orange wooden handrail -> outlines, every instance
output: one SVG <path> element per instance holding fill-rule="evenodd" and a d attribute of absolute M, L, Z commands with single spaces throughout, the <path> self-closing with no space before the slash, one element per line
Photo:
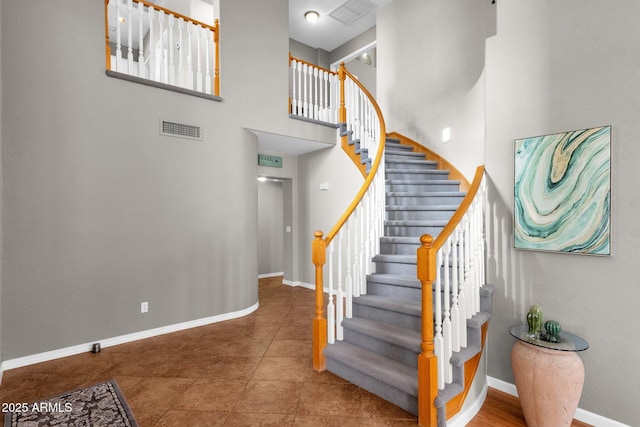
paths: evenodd
<path fill-rule="evenodd" d="M 386 139 L 386 126 L 380 109 L 373 96 L 346 69 L 343 62 L 340 67 L 339 75 L 345 76 L 340 80 L 340 106 L 344 109 L 344 80 L 347 76 L 354 80 L 371 102 L 379 119 L 380 131 L 379 147 L 371 169 L 360 189 L 347 209 L 324 239 L 322 231 L 315 231 L 312 246 L 312 261 L 315 267 L 315 279 L 316 301 L 315 317 L 313 321 L 313 341 L 312 345 L 313 357 L 313 366 L 316 371 L 325 371 L 325 359 L 323 351 L 327 344 L 327 321 L 324 314 L 324 286 L 322 269 L 326 260 L 326 248 L 341 229 L 360 203 L 370 187 L 381 164 L 384 152 L 384 146 Z M 346 119 L 346 109 L 344 114 L 340 116 L 343 123 Z"/>
<path fill-rule="evenodd" d="M 294 56 L 290 53 L 289 54 L 289 64 L 294 60 L 300 63 L 305 64 L 311 67 L 316 68 L 319 70 L 329 72 L 327 73 L 331 74 L 335 75 L 339 73 L 332 71 L 328 69 L 317 65 Z"/>
<path fill-rule="evenodd" d="M 440 233 L 432 246 L 437 250 L 444 244 L 456 227 L 462 220 L 465 214 L 471 205 L 480 187 L 485 169 L 483 165 L 477 167 L 472 183 L 464 199 L 445 227 Z"/>
<path fill-rule="evenodd" d="M 327 235 L 326 240 L 327 246 L 353 213 L 369 188 L 374 179 L 382 160 L 384 152 L 384 147 L 386 139 L 386 127 L 382 113 L 378 105 L 373 97 L 359 81 L 350 73 L 346 69 L 343 62 L 341 65 L 342 72 L 353 80 L 365 94 L 372 103 L 380 122 L 380 137 L 378 150 L 370 171 L 365 180 L 362 186 L 345 212 Z M 344 98 L 344 92 L 341 88 L 341 97 Z M 341 98 L 341 107 L 345 104 Z"/>

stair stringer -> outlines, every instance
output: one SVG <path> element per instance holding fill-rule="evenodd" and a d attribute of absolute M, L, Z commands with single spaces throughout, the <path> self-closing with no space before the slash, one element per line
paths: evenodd
<path fill-rule="evenodd" d="M 361 148 L 360 139 L 353 139 L 353 131 L 347 129 L 347 123 L 339 123 L 338 128 L 342 143 L 341 144 L 343 149 L 355 164 L 365 178 L 369 172 L 373 163 L 373 158 L 369 157 L 367 148 Z"/>

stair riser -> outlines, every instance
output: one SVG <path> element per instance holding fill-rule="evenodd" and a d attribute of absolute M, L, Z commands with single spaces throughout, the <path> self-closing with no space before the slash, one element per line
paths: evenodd
<path fill-rule="evenodd" d="M 400 161 L 386 160 L 385 164 L 387 168 L 394 169 L 401 169 L 408 170 L 406 169 L 417 170 L 437 170 L 437 165 L 431 162 L 423 161 L 411 161 L 413 162 L 405 161 Z"/>
<path fill-rule="evenodd" d="M 385 152 L 385 158 L 387 162 L 397 160 L 425 160 L 425 156 L 420 153 L 415 153 L 410 151 L 406 152 L 390 151 Z"/>
<path fill-rule="evenodd" d="M 409 264 L 386 262 L 375 262 L 375 272 L 379 274 L 391 274 L 407 276 L 413 277 L 417 277 L 417 271 L 416 264 Z"/>
<path fill-rule="evenodd" d="M 382 283 L 378 282 L 367 282 L 367 293 L 370 295 L 374 295 L 391 296 L 403 299 L 416 301 L 421 299 L 421 289 Z"/>
<path fill-rule="evenodd" d="M 327 370 L 345 379 L 350 382 L 359 386 L 400 407 L 410 413 L 417 415 L 418 411 L 417 405 L 418 405 L 416 397 L 388 385 L 378 380 L 328 357 L 326 358 L 326 366 Z"/>
<path fill-rule="evenodd" d="M 387 142 L 385 145 L 385 153 L 387 154 L 394 153 L 404 153 L 413 152 L 412 148 L 407 146 L 395 144 L 392 144 Z"/>
<path fill-rule="evenodd" d="M 393 243 L 386 243 L 380 242 L 380 253 L 383 254 L 409 255 L 417 255 L 417 250 L 420 246 L 419 242 L 415 244 Z"/>
<path fill-rule="evenodd" d="M 423 196 L 391 196 L 387 195 L 387 205 L 415 206 L 422 205 L 459 205 L 463 198 L 462 196 L 435 195 Z"/>
<path fill-rule="evenodd" d="M 434 237 L 438 236 L 444 227 L 426 226 L 384 226 L 385 236 L 410 237 L 414 237 L 418 238 L 424 234 L 429 234 Z"/>
<path fill-rule="evenodd" d="M 412 367 L 417 368 L 417 358 L 418 354 L 415 352 L 395 345 L 365 334 L 346 328 L 344 330 L 344 340 L 350 343 L 369 350 L 382 355 L 388 358 Z"/>
<path fill-rule="evenodd" d="M 421 327 L 421 318 L 407 314 L 386 310 L 357 303 L 357 298 L 354 299 L 353 312 L 353 316 L 372 320 L 385 322 L 391 324 L 402 327 L 419 331 Z"/>
<path fill-rule="evenodd" d="M 405 183 L 401 184 L 386 184 L 386 192 L 427 192 L 440 191 L 455 192 L 459 190 L 459 184 L 450 182 L 445 180 L 437 180 L 442 182 L 437 183 L 419 184 L 409 184 Z"/>
<path fill-rule="evenodd" d="M 415 171 L 415 173 L 409 173 L 402 171 L 397 170 L 390 172 L 385 172 L 385 178 L 389 180 L 448 180 L 448 174 L 433 170 Z"/>
<path fill-rule="evenodd" d="M 438 220 L 445 221 L 450 219 L 453 215 L 455 211 L 451 210 L 421 210 L 407 209 L 403 210 L 397 209 L 387 209 L 387 220 Z"/>
<path fill-rule="evenodd" d="M 411 264 L 395 262 L 375 261 L 375 272 L 378 274 L 391 274 L 404 276 L 417 277 L 417 268 L 416 264 Z M 444 268 L 440 266 L 441 272 L 441 277 L 444 277 Z M 449 267 L 449 277 L 452 277 L 452 269 L 453 268 Z"/>

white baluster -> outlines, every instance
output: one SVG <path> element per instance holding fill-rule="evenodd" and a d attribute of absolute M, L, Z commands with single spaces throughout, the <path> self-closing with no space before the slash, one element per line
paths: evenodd
<path fill-rule="evenodd" d="M 176 85 L 176 75 L 174 54 L 175 50 L 174 35 L 174 25 L 175 15 L 168 15 L 169 33 L 168 49 L 169 59 L 168 83 L 172 85 Z"/>
<path fill-rule="evenodd" d="M 471 254 L 471 249 L 470 245 L 471 241 L 470 230 L 470 222 L 468 213 L 463 217 L 464 224 L 465 248 L 464 269 L 465 273 L 464 280 L 466 296 L 468 299 L 465 304 L 466 312 L 466 319 L 471 318 L 473 309 L 473 292 L 471 280 L 471 262 L 470 258 Z"/>
<path fill-rule="evenodd" d="M 204 29 L 205 41 L 205 89 L 205 93 L 212 94 L 212 79 L 210 67 L 211 66 L 210 55 L 210 49 L 212 45 L 212 41 L 213 33 L 207 28 Z"/>
<path fill-rule="evenodd" d="M 123 72 L 121 65 L 122 61 L 122 52 L 121 29 L 121 3 L 116 1 L 116 52 L 115 71 L 119 72 Z"/>
<path fill-rule="evenodd" d="M 470 242 L 469 271 L 470 275 L 468 292 L 470 301 L 470 308 L 469 317 L 470 317 L 477 313 L 476 308 L 478 304 L 477 273 L 476 231 L 475 208 L 473 201 L 468 209 L 469 221 L 469 244 Z"/>
<path fill-rule="evenodd" d="M 434 312 L 434 326 L 435 330 L 434 335 L 434 350 L 437 360 L 438 370 L 438 389 L 443 390 L 445 385 L 444 366 L 444 347 L 442 331 L 442 290 L 441 279 L 442 251 L 438 249 L 436 259 L 436 277 L 434 285 L 434 301 L 435 305 Z"/>
<path fill-rule="evenodd" d="M 158 68 L 155 63 L 156 59 L 155 49 L 152 44 L 154 41 L 154 23 L 155 19 L 154 15 L 155 11 L 152 7 L 148 7 L 149 33 L 149 78 L 151 79 L 158 80 L 157 71 L 158 73 Z"/>
<path fill-rule="evenodd" d="M 144 10 L 144 6 L 142 3 L 138 3 L 138 60 L 138 76 L 142 78 L 147 78 L 146 66 L 145 62 L 144 51 L 144 39 L 143 28 Z"/>
<path fill-rule="evenodd" d="M 341 229 L 338 238 L 338 278 L 336 300 L 336 339 L 342 341 L 343 339 L 343 332 L 342 321 L 344 317 L 344 294 L 342 282 L 342 243 L 344 231 Z"/>
<path fill-rule="evenodd" d="M 128 43 L 127 72 L 130 75 L 137 75 L 134 70 L 133 49 L 133 38 L 132 33 L 133 21 L 132 16 L 133 0 L 128 0 L 127 7 L 127 17 L 126 21 L 127 25 Z"/>
<path fill-rule="evenodd" d="M 187 79 L 186 83 L 188 89 L 194 90 L 193 71 L 193 58 L 192 35 L 192 31 L 197 28 L 194 24 L 188 23 L 187 27 L 188 39 L 187 65 Z"/>
<path fill-rule="evenodd" d="M 316 121 L 317 120 L 319 119 L 319 115 L 318 96 L 319 96 L 318 92 L 319 72 L 318 68 L 314 67 L 313 70 L 313 82 L 314 82 L 313 86 L 315 93 L 314 91 L 313 102 L 313 117 Z"/>
<path fill-rule="evenodd" d="M 353 214 L 345 226 L 347 227 L 347 236 L 346 259 L 346 312 L 345 314 L 346 318 L 352 318 L 352 309 L 353 287 L 353 283 L 351 257 L 352 253 L 351 252 L 352 248 Z"/>
<path fill-rule="evenodd" d="M 459 286 L 458 285 L 458 256 L 459 234 L 457 226 L 452 235 L 452 249 L 451 254 L 452 258 L 451 262 L 452 282 L 451 290 L 452 298 L 451 316 L 452 332 L 452 351 L 456 352 L 460 351 L 461 346 L 460 343 L 460 315 L 458 299 Z"/>
<path fill-rule="evenodd" d="M 297 61 L 292 59 L 290 69 L 291 67 L 291 113 L 295 115 L 297 112 L 297 100 L 296 98 L 297 94 L 296 90 L 297 82 L 296 77 Z"/>
<path fill-rule="evenodd" d="M 443 337 L 444 347 L 443 349 L 445 365 L 445 382 L 450 384 L 453 380 L 452 366 L 450 362 L 452 354 L 452 325 L 450 317 L 450 264 L 451 240 L 449 237 L 442 248 L 443 258 L 444 286 L 443 295 Z"/>
<path fill-rule="evenodd" d="M 334 246 L 332 241 L 327 249 L 328 268 L 329 278 L 329 293 L 327 309 L 327 323 L 328 333 L 327 340 L 329 344 L 333 344 L 335 341 L 335 308 L 333 298 L 333 248 Z"/>
<path fill-rule="evenodd" d="M 360 296 L 361 287 L 360 283 L 362 276 L 362 270 L 360 267 L 360 252 L 359 237 L 360 235 L 359 230 L 360 230 L 361 214 L 360 213 L 361 209 L 360 205 L 354 210 L 353 217 L 354 222 L 353 227 L 353 241 L 354 263 L 354 267 L 352 276 L 353 278 L 353 296 L 357 297 Z"/>
<path fill-rule="evenodd" d="M 461 348 L 467 347 L 467 305 L 465 289 L 465 248 L 466 244 L 464 232 L 464 217 L 462 222 L 458 224 L 459 244 L 458 249 L 459 261 L 458 271 L 459 283 L 459 291 L 458 293 L 459 297 L 458 301 L 460 309 L 460 344 Z"/>
<path fill-rule="evenodd" d="M 157 80 L 164 83 L 168 83 L 168 67 L 167 48 L 166 43 L 164 23 L 165 19 L 165 14 L 163 10 L 160 10 L 159 15 L 159 27 L 160 31 L 159 40 L 160 47 L 159 51 L 160 55 L 158 59 L 158 78 Z"/>
<path fill-rule="evenodd" d="M 197 45 L 197 64 L 196 79 L 196 83 L 195 87 L 196 91 L 201 92 L 203 91 L 203 84 L 202 63 L 202 54 L 201 56 L 202 49 L 201 45 L 202 35 L 203 31 L 204 33 L 204 28 L 198 26 L 196 27 Z"/>
<path fill-rule="evenodd" d="M 178 60 L 178 80 L 177 85 L 181 87 L 185 87 L 185 73 L 183 60 L 184 60 L 183 34 L 184 26 L 184 20 L 181 16 L 178 19 L 178 42 L 177 46 Z"/>

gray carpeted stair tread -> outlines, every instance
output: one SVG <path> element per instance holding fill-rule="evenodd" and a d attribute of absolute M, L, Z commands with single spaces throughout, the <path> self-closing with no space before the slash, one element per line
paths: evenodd
<path fill-rule="evenodd" d="M 354 317 L 350 319 L 344 319 L 342 323 L 343 327 L 386 342 L 419 353 L 421 350 L 421 332 L 397 326 L 383 322 L 367 319 Z"/>
<path fill-rule="evenodd" d="M 435 161 L 420 159 L 412 160 L 414 159 L 385 159 L 385 164 L 388 165 L 422 165 L 437 166 L 437 162 Z"/>
<path fill-rule="evenodd" d="M 361 296 L 353 298 L 354 303 L 395 312 L 414 316 L 421 317 L 421 301 L 412 301 L 389 297 L 374 295 L 361 295 Z"/>
<path fill-rule="evenodd" d="M 417 371 L 416 369 L 390 359 L 376 353 L 351 344 L 343 341 L 326 347 L 324 353 L 327 358 L 331 358 L 358 371 L 375 378 L 400 390 L 406 393 L 417 397 L 418 388 L 417 383 Z"/>

